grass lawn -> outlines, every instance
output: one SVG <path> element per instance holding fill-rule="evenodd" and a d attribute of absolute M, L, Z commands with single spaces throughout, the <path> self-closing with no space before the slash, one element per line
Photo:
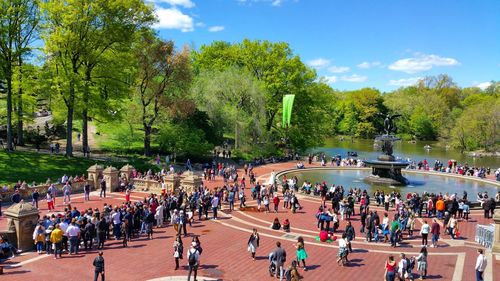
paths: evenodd
<path fill-rule="evenodd" d="M 92 165 L 97 163 L 104 166 L 112 165 L 118 169 L 127 163 L 121 162 L 116 162 L 100 161 L 82 158 L 68 158 L 58 155 L 53 155 L 30 152 L 14 152 L 8 153 L 4 151 L 0 151 L 0 185 L 16 183 L 18 180 L 25 181 L 30 184 L 34 181 L 38 183 L 45 183 L 48 177 L 53 181 L 65 175 L 71 176 L 86 174 L 86 170 Z M 140 158 L 130 158 L 128 162 L 142 172 L 155 166 Z"/>

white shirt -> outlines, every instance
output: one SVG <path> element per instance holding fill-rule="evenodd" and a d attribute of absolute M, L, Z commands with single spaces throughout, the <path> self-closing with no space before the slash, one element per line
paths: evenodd
<path fill-rule="evenodd" d="M 423 224 L 420 232 L 422 234 L 428 234 L 430 230 L 430 226 L 427 224 Z"/>
<path fill-rule="evenodd" d="M 405 270 L 406 272 L 407 267 L 407 263 L 406 259 L 401 259 L 398 264 L 398 271 L 401 275 Z"/>
<path fill-rule="evenodd" d="M 120 218 L 120 214 L 119 212 L 115 212 L 111 215 L 112 221 L 113 219 L 113 224 L 120 224 L 121 222 Z"/>
<path fill-rule="evenodd" d="M 487 261 L 485 256 L 481 254 L 477 256 L 477 259 L 475 269 L 476 270 L 480 272 L 484 272 L 485 269 L 487 265 Z"/>
<path fill-rule="evenodd" d="M 66 231 L 66 235 L 70 237 L 77 236 L 80 234 L 80 228 L 78 226 L 74 225 L 70 225 L 67 229 Z"/>
<path fill-rule="evenodd" d="M 61 222 L 59 225 L 61 230 L 62 230 L 65 235 L 66 233 L 66 231 L 68 227 L 68 223 L 65 222 Z"/>
<path fill-rule="evenodd" d="M 347 247 L 347 243 L 345 239 L 342 238 L 338 240 L 339 246 L 340 247 Z"/>

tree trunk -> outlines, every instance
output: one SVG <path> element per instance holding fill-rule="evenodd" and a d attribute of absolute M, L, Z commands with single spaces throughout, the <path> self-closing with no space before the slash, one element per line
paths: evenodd
<path fill-rule="evenodd" d="M 19 87 L 17 105 L 17 135 L 18 145 L 22 146 L 24 145 L 23 130 L 23 96 L 22 98 L 23 88 L 22 82 L 23 76 L 22 69 L 23 61 L 21 56 L 19 59 L 20 76 L 19 77 Z"/>
<path fill-rule="evenodd" d="M 7 64 L 7 70 L 5 74 L 7 82 L 7 148 L 8 152 L 13 150 L 12 117 L 13 106 L 12 103 L 12 69 L 8 61 Z"/>
<path fill-rule="evenodd" d="M 150 156 L 151 150 L 151 126 L 144 124 L 144 155 L 146 156 Z"/>
<path fill-rule="evenodd" d="M 73 123 L 74 104 L 75 94 L 74 84 L 71 81 L 70 86 L 70 96 L 67 102 L 66 101 L 67 109 L 67 126 L 66 147 L 66 156 L 68 157 L 72 157 L 73 155 L 72 135 Z"/>
<path fill-rule="evenodd" d="M 89 85 L 91 78 L 91 69 L 87 68 L 85 75 L 85 87 L 83 97 L 83 106 L 84 106 L 82 114 L 82 148 L 85 153 L 86 150 L 84 149 L 88 148 L 88 103 L 90 94 L 89 91 Z"/>

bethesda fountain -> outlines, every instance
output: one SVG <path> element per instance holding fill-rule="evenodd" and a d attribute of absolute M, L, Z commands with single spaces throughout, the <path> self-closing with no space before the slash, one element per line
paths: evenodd
<path fill-rule="evenodd" d="M 390 133 L 396 132 L 396 127 L 394 121 L 394 119 L 402 115 L 387 115 L 384 120 L 384 128 L 385 134 L 376 137 L 375 142 L 381 147 L 383 154 L 379 155 L 376 160 L 368 160 L 364 161 L 367 167 L 371 167 L 372 171 L 371 175 L 365 178 L 365 181 L 378 184 L 391 185 L 408 185 L 408 181 L 402 174 L 400 170 L 406 168 L 409 164 L 409 162 L 397 160 L 393 155 L 393 146 L 394 142 L 400 140 L 400 139 Z"/>

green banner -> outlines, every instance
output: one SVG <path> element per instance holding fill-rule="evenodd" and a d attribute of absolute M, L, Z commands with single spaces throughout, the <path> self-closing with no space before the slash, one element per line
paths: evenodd
<path fill-rule="evenodd" d="M 282 127 L 289 126 L 290 126 L 292 110 L 293 106 L 294 100 L 295 95 L 285 95 L 283 98 L 283 116 Z"/>

